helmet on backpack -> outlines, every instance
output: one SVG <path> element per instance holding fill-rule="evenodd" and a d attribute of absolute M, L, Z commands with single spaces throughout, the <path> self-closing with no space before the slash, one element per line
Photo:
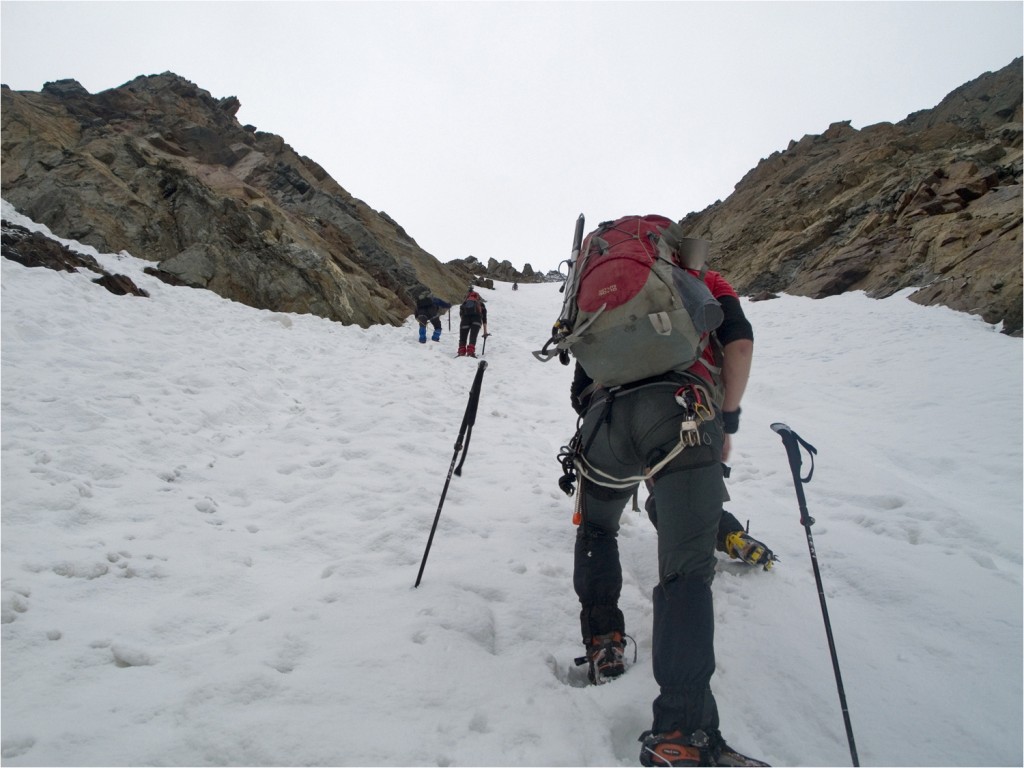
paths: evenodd
<path fill-rule="evenodd" d="M 682 226 L 675 222 L 669 222 L 667 226 L 659 230 L 660 236 L 657 242 L 657 248 L 660 255 L 671 260 L 680 266 L 691 270 L 700 271 L 706 267 L 711 243 L 705 240 L 685 236 Z"/>

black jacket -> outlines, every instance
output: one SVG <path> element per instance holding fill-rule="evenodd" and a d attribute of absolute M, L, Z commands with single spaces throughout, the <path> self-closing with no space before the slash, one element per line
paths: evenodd
<path fill-rule="evenodd" d="M 422 317 L 428 320 L 437 317 L 441 309 L 451 308 L 451 304 L 432 296 L 428 296 L 418 300 L 414 314 L 416 318 Z"/>

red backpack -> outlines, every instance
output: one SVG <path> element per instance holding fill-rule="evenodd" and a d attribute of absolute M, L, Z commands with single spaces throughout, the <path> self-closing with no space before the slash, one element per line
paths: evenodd
<path fill-rule="evenodd" d="M 681 227 L 662 215 L 627 216 L 601 225 L 583 240 L 579 256 L 568 279 L 562 313 L 552 340 L 556 351 L 535 353 L 541 360 L 563 351 L 571 352 L 594 381 L 608 388 L 676 370 L 685 370 L 698 360 L 709 342 L 711 332 L 722 322 L 723 312 L 702 278 L 707 242 L 683 237 Z"/>

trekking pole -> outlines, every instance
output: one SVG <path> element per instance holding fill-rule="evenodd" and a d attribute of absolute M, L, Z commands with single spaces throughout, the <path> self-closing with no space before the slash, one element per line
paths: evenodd
<path fill-rule="evenodd" d="M 439 520 L 441 511 L 453 473 L 461 477 L 461 469 L 468 447 L 477 411 L 483 374 L 487 364 L 485 360 L 480 360 L 474 380 L 471 388 L 466 410 L 454 448 L 454 453 L 429 535 L 414 587 L 418 587 L 421 581 L 426 562 Z M 462 459 L 456 469 L 456 460 L 462 451 Z M 463 440 L 465 436 L 465 451 L 463 451 Z"/>
<path fill-rule="evenodd" d="M 800 522 L 804 526 L 820 602 L 847 735 L 853 766 L 860 766 L 858 758 L 836 650 L 811 531 L 811 527 L 815 521 L 808 513 L 802 485 L 810 482 L 814 469 L 813 458 L 817 451 L 814 447 L 801 438 L 790 428 L 782 423 L 773 423 L 770 428 L 780 435 L 786 449 L 791 469 L 801 516 Z M 801 446 L 807 450 L 811 458 L 811 467 L 806 478 L 801 477 Z"/>

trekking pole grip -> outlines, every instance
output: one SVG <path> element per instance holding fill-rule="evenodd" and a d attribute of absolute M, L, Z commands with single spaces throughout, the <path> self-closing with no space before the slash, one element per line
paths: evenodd
<path fill-rule="evenodd" d="M 456 451 L 462 450 L 462 456 L 453 474 L 461 477 L 463 464 L 467 453 L 478 408 L 483 373 L 487 366 L 486 360 L 480 359 L 477 370 L 471 389 L 470 395 L 462 426 L 456 446 Z M 465 432 L 465 444 L 464 449 L 461 441 Z"/>
<path fill-rule="evenodd" d="M 817 451 L 814 447 L 805 441 L 789 427 L 783 423 L 777 422 L 770 425 L 771 429 L 780 435 L 788 457 L 800 510 L 801 516 L 801 522 L 806 528 L 815 523 L 814 518 L 809 515 L 802 485 L 810 482 L 814 469 L 813 458 Z M 811 468 L 806 478 L 801 477 L 801 467 L 802 463 L 801 446 L 806 448 L 811 457 Z"/>

